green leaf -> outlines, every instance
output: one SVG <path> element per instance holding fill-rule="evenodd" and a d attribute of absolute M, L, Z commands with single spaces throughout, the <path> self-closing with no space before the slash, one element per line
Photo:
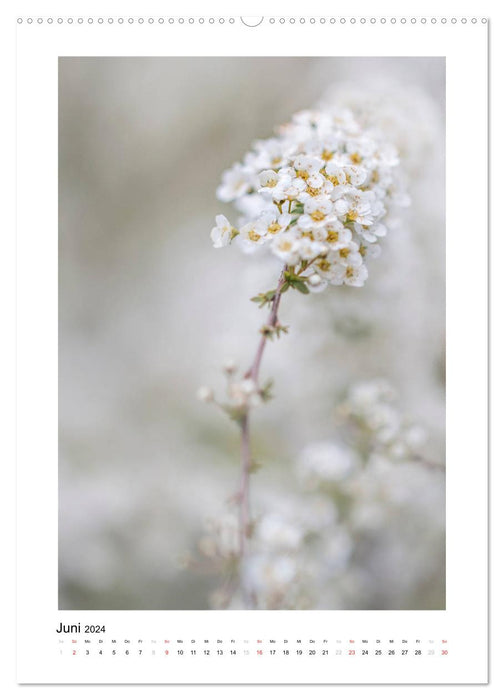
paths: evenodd
<path fill-rule="evenodd" d="M 260 390 L 260 394 L 261 398 L 265 403 L 273 398 L 272 388 L 274 383 L 272 379 L 269 379 L 263 386 Z"/>
<path fill-rule="evenodd" d="M 309 290 L 306 284 L 302 281 L 298 279 L 295 279 L 291 281 L 291 285 L 300 292 L 304 294 L 309 294 Z"/>
<path fill-rule="evenodd" d="M 264 307 L 263 306 L 272 302 L 274 298 L 276 293 L 276 289 L 268 291 L 264 293 L 260 293 L 251 299 L 254 303 L 258 303 L 260 308 Z"/>

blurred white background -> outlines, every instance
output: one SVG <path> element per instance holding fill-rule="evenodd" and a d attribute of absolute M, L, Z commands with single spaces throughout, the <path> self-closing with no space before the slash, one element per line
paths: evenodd
<path fill-rule="evenodd" d="M 205 519 L 219 513 L 238 479 L 238 430 L 214 409 L 196 402 L 195 393 L 201 383 L 223 388 L 222 363 L 231 356 L 244 368 L 249 364 L 265 314 L 249 301 L 251 296 L 272 287 L 278 273 L 275 261 L 248 257 L 235 248 L 215 252 L 208 237 L 216 213 L 233 214 L 214 198 L 222 171 L 241 157 L 254 139 L 266 137 L 295 112 L 327 98 L 370 111 L 401 150 L 413 204 L 385 241 L 382 257 L 370 264 L 370 279 L 363 289 L 334 288 L 318 296 L 286 295 L 280 317 L 291 333 L 267 348 L 262 376 L 275 378 L 275 400 L 254 415 L 253 446 L 264 467 L 254 478 L 252 495 L 257 504 L 289 491 L 300 453 L 313 442 L 337 439 L 335 409 L 344 391 L 355 382 L 384 378 L 397 390 L 399 411 L 426 429 L 428 440 L 422 451 L 431 463 L 444 464 L 444 252 L 444 63 L 442 59 L 213 58 L 199 59 L 63 58 L 59 68 L 60 227 L 59 236 L 60 609 L 201 609 L 209 607 L 215 578 L 180 567 L 179 558 L 196 547 Z M 410 528 L 412 507 L 405 505 L 370 546 L 348 561 L 349 581 L 369 579 L 358 596 L 321 592 L 312 605 L 375 608 L 444 608 L 444 483 L 438 467 L 421 481 L 411 480 L 419 500 L 414 528 Z"/>

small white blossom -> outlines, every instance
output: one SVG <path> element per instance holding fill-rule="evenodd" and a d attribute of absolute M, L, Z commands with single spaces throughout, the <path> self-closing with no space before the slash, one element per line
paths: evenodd
<path fill-rule="evenodd" d="M 280 215 L 273 213 L 264 213 L 258 220 L 258 225 L 265 230 L 265 236 L 268 240 L 275 236 L 284 232 L 290 224 L 292 217 L 290 214 L 286 213 Z"/>
<path fill-rule="evenodd" d="M 312 175 L 319 173 L 324 164 L 324 162 L 320 157 L 302 154 L 294 158 L 293 165 L 296 171 L 297 175 L 305 179 Z"/>
<path fill-rule="evenodd" d="M 379 223 L 375 225 L 371 226 L 364 226 L 357 222 L 356 222 L 354 226 L 356 233 L 366 241 L 369 242 L 374 243 L 377 239 L 385 236 L 387 232 L 386 228 L 383 224 Z"/>
<path fill-rule="evenodd" d="M 380 256 L 381 252 L 381 248 L 378 244 L 372 243 L 362 243 L 359 247 L 359 252 L 363 259 L 369 258 L 370 259 L 374 259 Z"/>
<path fill-rule="evenodd" d="M 297 243 L 297 248 L 300 258 L 307 261 L 324 254 L 328 252 L 328 247 L 325 243 L 315 240 L 313 240 L 309 237 L 303 236 Z"/>
<path fill-rule="evenodd" d="M 359 246 L 352 239 L 345 244 L 341 244 L 333 249 L 330 254 L 330 258 L 332 262 L 336 262 L 345 267 L 351 266 L 356 268 L 362 265 L 362 257 L 359 251 Z"/>
<path fill-rule="evenodd" d="M 321 239 L 325 241 L 329 248 L 335 250 L 339 248 L 347 246 L 352 240 L 352 233 L 350 229 L 344 227 L 342 223 L 338 221 L 333 222 L 320 230 Z"/>
<path fill-rule="evenodd" d="M 278 172 L 271 170 L 264 170 L 259 175 L 259 181 L 261 186 L 257 191 L 261 193 L 275 188 L 280 180 L 280 176 Z"/>
<path fill-rule="evenodd" d="M 305 231 L 309 231 L 323 227 L 337 219 L 333 212 L 333 206 L 331 200 L 326 197 L 317 197 L 311 199 L 304 204 L 304 214 L 298 219 L 298 227 Z"/>
<path fill-rule="evenodd" d="M 361 287 L 363 286 L 368 277 L 368 270 L 364 263 L 356 266 L 346 265 L 343 279 L 343 283 L 348 286 Z"/>
<path fill-rule="evenodd" d="M 263 222 L 259 220 L 246 224 L 240 228 L 239 232 L 240 242 L 243 250 L 247 252 L 252 252 L 262 245 L 266 242 L 266 237 L 267 229 Z"/>
<path fill-rule="evenodd" d="M 224 173 L 222 182 L 217 191 L 217 195 L 220 200 L 225 202 L 229 202 L 247 193 L 250 188 L 251 184 L 250 172 L 240 164 L 236 163 L 233 167 Z"/>
<path fill-rule="evenodd" d="M 289 232 L 288 234 L 281 234 L 275 237 L 271 245 L 272 252 L 286 264 L 289 265 L 295 265 L 300 261 L 299 246 L 299 239 L 293 237 Z"/>
<path fill-rule="evenodd" d="M 231 243 L 232 236 L 234 229 L 226 217 L 222 215 L 216 215 L 216 225 L 212 230 L 210 235 L 213 242 L 213 247 L 218 248 L 225 247 Z"/>
<path fill-rule="evenodd" d="M 285 177 L 280 181 L 278 186 L 273 193 L 273 197 L 274 201 L 279 202 L 286 200 L 292 201 L 301 200 L 303 194 L 307 187 L 307 181 L 299 177 Z"/>

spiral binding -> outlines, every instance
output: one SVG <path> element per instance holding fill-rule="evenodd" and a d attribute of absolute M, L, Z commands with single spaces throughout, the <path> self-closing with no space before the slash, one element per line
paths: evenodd
<path fill-rule="evenodd" d="M 45 24 L 106 25 L 116 24 L 123 25 L 151 25 L 155 24 L 180 25 L 211 25 L 238 24 L 255 28 L 265 23 L 285 25 L 308 25 L 361 24 L 382 25 L 389 24 L 396 25 L 417 24 L 421 25 L 436 24 L 488 24 L 488 18 L 484 17 L 352 17 L 206 17 L 118 17 L 104 16 L 96 17 L 17 17 L 17 24 L 36 24 L 41 25 Z"/>

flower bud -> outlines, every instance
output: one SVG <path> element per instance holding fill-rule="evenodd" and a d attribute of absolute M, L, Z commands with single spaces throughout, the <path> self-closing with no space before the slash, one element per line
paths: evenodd
<path fill-rule="evenodd" d="M 201 386 L 198 390 L 196 394 L 198 400 L 209 403 L 214 400 L 214 394 L 211 388 L 205 386 Z"/>
<path fill-rule="evenodd" d="M 310 285 L 315 287 L 321 284 L 322 280 L 322 278 L 316 272 L 309 277 L 308 281 Z"/>
<path fill-rule="evenodd" d="M 235 361 L 233 359 L 229 359 L 224 363 L 223 367 L 225 372 L 230 375 L 235 373 L 237 369 L 237 365 Z"/>
<path fill-rule="evenodd" d="M 253 394 L 257 391 L 257 386 L 255 382 L 251 379 L 244 379 L 241 383 L 241 388 L 244 393 L 249 396 Z"/>

